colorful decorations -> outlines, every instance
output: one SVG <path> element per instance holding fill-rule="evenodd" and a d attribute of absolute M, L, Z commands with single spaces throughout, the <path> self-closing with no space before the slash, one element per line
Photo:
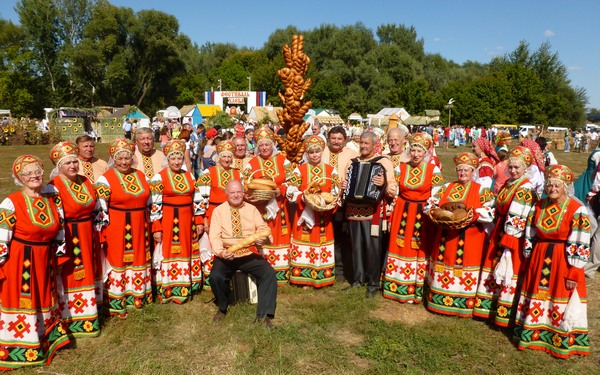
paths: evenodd
<path fill-rule="evenodd" d="M 554 179 L 560 180 L 568 186 L 573 182 L 573 174 L 571 170 L 567 166 L 561 165 L 552 165 L 547 168 L 545 172 L 545 176 L 547 180 Z"/>
<path fill-rule="evenodd" d="M 163 147 L 163 152 L 167 158 L 169 155 L 173 153 L 177 153 L 184 154 L 186 148 L 185 141 L 180 139 L 175 139 L 167 141 Z"/>
<path fill-rule="evenodd" d="M 454 157 L 454 162 L 456 166 L 465 165 L 475 169 L 478 167 L 479 163 L 477 156 L 476 157 L 473 153 L 467 152 L 463 152 L 458 154 Z"/>
<path fill-rule="evenodd" d="M 64 141 L 66 142 L 61 142 L 55 145 L 51 150 L 49 155 L 50 159 L 54 165 L 58 165 L 58 164 L 63 158 L 71 156 L 72 157 L 77 157 L 76 146 L 73 142 Z"/>
<path fill-rule="evenodd" d="M 320 137 L 316 135 L 311 135 L 313 136 L 310 136 L 304 140 L 304 148 L 305 150 L 309 150 L 311 148 L 319 148 L 320 150 L 324 150 L 325 148 L 325 144 L 324 140 Z"/>
<path fill-rule="evenodd" d="M 123 151 L 127 151 L 133 155 L 135 151 L 135 147 L 134 142 L 130 140 L 125 138 L 120 138 L 115 140 L 110 144 L 109 148 L 109 152 L 110 156 L 114 158 L 114 155 L 119 152 Z"/>

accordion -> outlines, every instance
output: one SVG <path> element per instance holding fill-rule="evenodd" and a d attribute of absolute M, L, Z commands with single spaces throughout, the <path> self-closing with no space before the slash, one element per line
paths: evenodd
<path fill-rule="evenodd" d="M 235 272 L 230 281 L 228 293 L 229 301 L 231 305 L 248 302 L 255 305 L 258 301 L 257 285 L 255 279 L 251 276 L 239 270 Z"/>
<path fill-rule="evenodd" d="M 364 163 L 355 158 L 351 160 L 352 162 L 347 173 L 346 180 L 348 184 L 343 196 L 344 202 L 373 205 L 378 203 L 383 199 L 386 183 L 380 187 L 372 183 L 372 177 L 379 175 L 383 175 L 385 180 L 386 172 L 384 167 L 380 164 L 376 162 L 384 157 L 377 157 Z"/>

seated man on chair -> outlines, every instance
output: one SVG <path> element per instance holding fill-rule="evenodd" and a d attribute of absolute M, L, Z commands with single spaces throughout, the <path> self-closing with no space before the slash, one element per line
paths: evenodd
<path fill-rule="evenodd" d="M 269 238 L 257 239 L 254 244 L 234 252 L 226 251 L 229 247 L 255 234 L 269 229 L 258 210 L 250 204 L 243 202 L 244 192 L 240 181 L 235 180 L 228 183 L 226 187 L 227 201 L 215 208 L 212 215 L 209 236 L 215 258 L 209 281 L 219 309 L 212 320 L 218 322 L 226 316 L 229 303 L 228 290 L 228 282 L 236 271 L 240 270 L 255 277 L 258 285 L 258 304 L 255 322 L 263 323 L 269 330 L 274 328 L 272 321 L 274 317 L 276 305 L 277 289 L 276 273 L 272 267 L 259 253 L 255 245 L 263 245 Z"/>

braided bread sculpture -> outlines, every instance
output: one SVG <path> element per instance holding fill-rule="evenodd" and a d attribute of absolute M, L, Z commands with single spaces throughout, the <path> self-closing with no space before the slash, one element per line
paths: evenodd
<path fill-rule="evenodd" d="M 312 83 L 311 78 L 303 79 L 306 73 L 311 59 L 303 52 L 304 39 L 302 35 L 293 35 L 291 49 L 287 44 L 283 46 L 283 56 L 287 67 L 278 70 L 278 75 L 285 87 L 284 93 L 278 92 L 279 96 L 284 106 L 283 110 L 278 110 L 277 113 L 280 123 L 286 132 L 287 136 L 285 141 L 277 135 L 276 136 L 278 143 L 282 144 L 282 154 L 295 166 L 301 161 L 304 150 L 302 137 L 310 125 L 309 123 L 303 122 L 303 118 L 308 110 L 312 107 L 312 101 L 304 101 L 304 96 Z"/>

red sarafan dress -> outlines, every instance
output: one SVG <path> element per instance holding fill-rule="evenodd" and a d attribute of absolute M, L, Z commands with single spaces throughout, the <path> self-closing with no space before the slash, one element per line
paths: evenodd
<path fill-rule="evenodd" d="M 436 229 L 428 218 L 424 216 L 423 210 L 434 189 L 441 187 L 444 184 L 440 169 L 432 163 L 423 162 L 415 168 L 408 164 L 400 164 L 396 171 L 399 193 L 394 203 L 391 225 L 389 249 L 384 271 L 383 290 L 383 297 L 401 302 L 420 303 L 427 269 L 429 253 L 432 243 L 431 238 Z"/>
<path fill-rule="evenodd" d="M 484 254 L 474 312 L 475 316 L 483 318 L 493 317 L 496 325 L 503 327 L 508 327 L 514 318 L 514 312 L 513 305 L 515 301 L 515 294 L 518 298 L 519 279 L 521 267 L 523 260 L 523 251 L 525 226 L 529 212 L 537 201 L 537 196 L 531 182 L 524 176 L 519 179 L 507 181 L 501 189 L 496 199 L 496 216 L 494 229 L 491 233 L 489 244 Z M 511 259 L 511 277 L 497 284 L 494 272 L 503 256 L 507 259 Z M 510 252 L 510 258 L 503 254 L 506 250 Z"/>
<path fill-rule="evenodd" d="M 28 366 L 48 365 L 58 349 L 68 344 L 69 339 L 65 328 L 62 324 L 56 291 L 56 282 L 57 256 L 64 260 L 64 233 L 61 222 L 59 201 L 47 195 L 35 198 L 27 196 L 21 191 L 9 195 L 0 205 L 0 370 L 8 370 Z"/>
<path fill-rule="evenodd" d="M 150 264 L 151 259 L 149 237 L 149 212 L 151 201 L 149 185 L 143 173 L 134 169 L 131 173 L 124 174 L 112 168 L 97 180 L 96 189 L 101 209 L 97 217 L 96 222 L 101 232 L 101 241 L 106 244 L 105 255 L 104 273 L 106 278 L 104 285 L 104 303 L 108 308 L 111 315 L 119 314 L 123 316 L 127 312 L 127 308 L 140 308 L 152 301 L 151 275 Z"/>
<path fill-rule="evenodd" d="M 175 302 L 180 304 L 189 301 L 194 293 L 200 290 L 202 285 L 202 276 L 198 240 L 194 226 L 201 223 L 200 209 L 201 199 L 193 178 L 190 172 L 182 171 L 178 173 L 172 171 L 167 167 L 153 177 L 150 182 L 152 205 L 150 216 L 152 224 L 152 232 L 162 232 L 162 251 L 160 255 L 155 253 L 156 284 L 157 297 L 161 303 Z"/>
<path fill-rule="evenodd" d="M 267 202 L 254 204 L 262 215 L 272 231 L 272 235 L 273 239 L 272 243 L 263 245 L 260 250 L 262 254 L 276 271 L 278 284 L 280 286 L 287 284 L 289 277 L 289 252 L 291 229 L 288 208 L 285 200 L 286 190 L 286 185 L 284 184 L 289 177 L 292 171 L 291 164 L 283 155 L 278 154 L 264 160 L 261 156 L 256 156 L 251 159 L 242 172 L 242 176 L 254 178 L 269 177 L 276 183 L 281 191 L 281 196 L 277 198 L 273 206 L 269 206 Z"/>
<path fill-rule="evenodd" d="M 307 205 L 303 200 L 304 192 L 313 182 L 319 182 L 321 191 L 333 193 L 336 197 L 339 193 L 339 177 L 335 168 L 327 164 L 313 165 L 306 163 L 297 167 L 292 174 L 288 182 L 287 197 L 298 205 L 292 223 L 292 230 L 290 252 L 290 284 L 311 286 L 315 288 L 319 288 L 332 285 L 335 281 L 334 237 L 332 220 L 335 208 L 330 211 L 321 212 L 308 208 L 312 214 L 308 220 L 312 219 L 311 224 L 304 219 L 303 215 L 311 215 L 306 211 Z"/>
<path fill-rule="evenodd" d="M 99 254 L 98 238 L 93 225 L 93 221 L 96 211 L 97 200 L 94 186 L 88 178 L 79 175 L 76 182 L 62 176 L 57 176 L 50 182 L 49 187 L 53 185 L 61 198 L 65 220 L 65 239 L 68 261 L 63 264 L 60 275 L 63 292 L 59 296 L 61 312 L 65 323 L 69 325 L 69 331 L 74 337 L 85 336 L 98 336 L 100 332 L 100 323 L 98 317 L 98 306 L 101 302 L 102 290 L 100 285 L 96 288 L 96 276 L 102 272 Z"/>
<path fill-rule="evenodd" d="M 218 164 L 202 171 L 197 181 L 198 190 L 202 198 L 201 209 L 201 214 L 207 219 L 206 221 L 210 227 L 210 218 L 213 211 L 217 206 L 227 201 L 227 197 L 225 193 L 226 186 L 229 182 L 234 180 L 241 181 L 241 175 L 239 170 L 234 168 L 226 169 Z M 211 292 L 209 279 L 213 264 L 214 254 L 206 252 L 201 253 L 202 272 L 204 277 L 203 286 L 204 290 Z"/>
<path fill-rule="evenodd" d="M 585 207 L 574 198 L 568 198 L 562 203 L 552 203 L 546 198 L 535 205 L 528 218 L 524 251 L 525 258 L 529 258 L 519 300 L 515 325 L 515 339 L 520 350 L 531 349 L 544 351 L 558 358 L 567 358 L 574 355 L 588 356 L 590 352 L 588 332 L 586 287 L 583 267 L 590 256 L 590 237 L 591 225 Z M 577 287 L 571 291 L 566 288 L 566 280 L 577 281 Z M 579 298 L 573 296 L 576 289 Z"/>
<path fill-rule="evenodd" d="M 470 225 L 459 230 L 437 228 L 429 268 L 429 282 L 430 288 L 427 305 L 427 309 L 436 313 L 466 317 L 472 317 L 482 258 L 483 249 L 486 244 L 486 234 L 481 223 L 490 223 L 493 219 L 493 209 L 494 197 L 490 189 L 482 186 L 475 182 L 462 183 L 452 182 L 441 188 L 434 199 L 438 207 L 448 203 L 464 203 L 467 208 L 473 208 L 473 219 Z"/>

